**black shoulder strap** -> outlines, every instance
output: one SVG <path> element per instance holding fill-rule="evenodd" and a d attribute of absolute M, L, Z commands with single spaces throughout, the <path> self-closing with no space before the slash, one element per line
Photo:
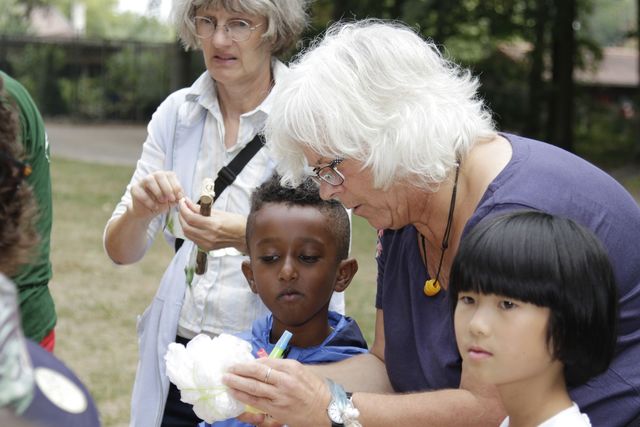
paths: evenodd
<path fill-rule="evenodd" d="M 245 166 L 264 145 L 264 137 L 260 132 L 235 156 L 227 166 L 223 166 L 218 172 L 218 175 L 214 183 L 214 192 L 215 190 L 214 202 L 219 196 L 236 178 Z M 184 242 L 180 237 L 175 240 L 174 249 L 177 252 Z"/>
<path fill-rule="evenodd" d="M 264 145 L 264 136 L 259 133 L 237 154 L 227 166 L 223 166 L 218 172 L 218 175 L 215 181 L 214 186 L 215 195 L 214 200 L 233 182 L 244 167 Z"/>

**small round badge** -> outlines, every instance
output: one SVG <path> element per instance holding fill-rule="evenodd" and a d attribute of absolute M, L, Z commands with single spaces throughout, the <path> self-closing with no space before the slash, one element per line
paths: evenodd
<path fill-rule="evenodd" d="M 48 368 L 38 366 L 35 370 L 35 379 L 37 385 L 42 392 L 54 405 L 67 412 L 74 414 L 79 414 L 85 411 L 88 406 L 88 401 L 81 389 L 69 379 L 57 372 Z"/>

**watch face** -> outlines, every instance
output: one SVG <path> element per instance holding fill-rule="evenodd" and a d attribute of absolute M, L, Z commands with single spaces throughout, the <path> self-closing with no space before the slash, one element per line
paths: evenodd
<path fill-rule="evenodd" d="M 335 401 L 332 400 L 329 405 L 327 409 L 328 416 L 332 422 L 340 424 L 344 423 L 343 422 L 342 416 Z"/>

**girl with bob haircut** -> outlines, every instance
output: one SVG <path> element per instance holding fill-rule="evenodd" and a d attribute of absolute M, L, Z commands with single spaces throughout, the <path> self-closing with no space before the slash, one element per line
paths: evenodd
<path fill-rule="evenodd" d="M 262 149 L 264 124 L 273 106 L 273 95 L 286 78 L 288 68 L 277 58 L 294 46 L 307 23 L 307 0 L 179 0 L 174 2 L 173 16 L 178 34 L 185 49 L 201 49 L 206 69 L 192 85 L 170 94 L 157 109 L 148 125 L 148 135 L 134 174 L 105 228 L 104 245 L 108 255 L 116 264 L 130 264 L 141 260 L 160 230 L 175 254 L 162 279 L 155 298 L 140 318 L 138 325 L 139 361 L 132 396 L 130 425 L 136 427 L 168 427 L 193 426 L 199 422 L 190 405 L 181 402 L 179 391 L 165 376 L 164 356 L 170 342 L 186 343 L 200 332 L 215 336 L 223 332 L 236 333 L 249 329 L 255 319 L 264 317 L 268 311 L 257 295 L 252 293 L 240 269 L 246 250 L 245 228 L 252 190 L 272 175 L 276 164 L 267 149 Z M 216 197 L 209 216 L 200 215 L 198 200 L 206 179 L 215 180 L 222 169 L 240 154 L 246 161 L 242 170 L 221 176 L 238 175 Z M 208 254 L 205 274 L 193 274 L 197 249 Z M 334 310 L 344 312 L 344 296 L 336 294 Z"/>
<path fill-rule="evenodd" d="M 640 315 L 640 205 L 613 177 L 577 156 L 551 144 L 495 130 L 491 114 L 478 93 L 479 79 L 443 55 L 436 44 L 399 22 L 365 21 L 335 23 L 290 64 L 290 74 L 275 94 L 275 103 L 266 125 L 267 143 L 285 183 L 297 184 L 310 175 L 316 178 L 322 199 L 335 199 L 378 230 L 376 316 L 374 340 L 368 353 L 344 361 L 309 367 L 285 360 L 234 366 L 225 382 L 240 400 L 291 426 L 325 424 L 329 413 L 334 424 L 345 424 L 345 418 L 335 411 L 336 405 L 353 421 L 369 427 L 396 425 L 466 425 L 471 419 L 475 425 L 497 426 L 506 416 L 497 388 L 470 375 L 464 368 L 456 342 L 448 296 L 449 272 L 462 238 L 486 217 L 515 211 L 535 210 L 573 220 L 591 231 L 607 250 L 616 277 L 620 311 L 616 353 L 608 369 L 588 383 L 571 388 L 571 396 L 596 426 L 623 427 L 640 415 Z M 341 380 L 342 389 L 322 383 L 317 375 Z M 258 416 L 245 415 L 242 421 L 257 424 L 263 420 Z M 310 401 L 319 402 L 305 413 L 286 408 L 308 407 Z M 261 382 L 269 368 L 273 385 Z"/>
<path fill-rule="evenodd" d="M 605 250 L 593 234 L 572 220 L 536 211 L 526 211 L 503 215 L 483 221 L 472 230 L 462 241 L 451 270 L 449 296 L 452 307 L 458 348 L 462 356 L 464 368 L 485 381 L 496 385 L 509 416 L 501 425 L 535 425 L 590 426 L 589 418 L 572 401 L 566 388 L 580 385 L 605 371 L 613 358 L 616 344 L 617 306 L 617 290 L 613 270 Z"/>

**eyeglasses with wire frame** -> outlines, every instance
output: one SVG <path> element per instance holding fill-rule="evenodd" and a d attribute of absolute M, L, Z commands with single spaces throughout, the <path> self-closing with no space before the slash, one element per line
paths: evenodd
<path fill-rule="evenodd" d="M 262 25 L 262 23 L 253 26 L 247 21 L 239 19 L 232 19 L 223 24 L 224 33 L 234 41 L 241 42 L 248 40 L 250 37 L 252 32 Z M 203 16 L 194 16 L 195 36 L 201 39 L 208 39 L 214 36 L 219 24 L 211 18 Z"/>
<path fill-rule="evenodd" d="M 314 181 L 318 184 L 325 182 L 333 186 L 338 186 L 344 183 L 345 177 L 335 168 L 345 159 L 338 158 L 325 165 L 320 165 L 313 168 L 312 171 L 315 175 L 311 176 Z"/>

